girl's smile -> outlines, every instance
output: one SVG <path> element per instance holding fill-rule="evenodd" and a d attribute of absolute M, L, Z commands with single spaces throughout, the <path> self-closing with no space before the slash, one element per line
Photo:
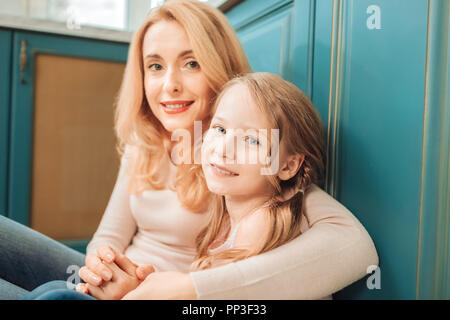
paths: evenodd
<path fill-rule="evenodd" d="M 210 166 L 212 172 L 216 175 L 220 177 L 234 177 L 240 175 L 236 173 L 226 169 L 225 167 L 217 165 L 218 164 L 211 163 Z"/>

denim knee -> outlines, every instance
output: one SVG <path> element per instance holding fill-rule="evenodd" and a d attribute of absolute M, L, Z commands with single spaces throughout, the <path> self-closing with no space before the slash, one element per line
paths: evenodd
<path fill-rule="evenodd" d="M 38 298 L 40 296 L 48 292 L 50 292 L 56 290 L 70 290 L 67 281 L 57 280 L 53 281 L 51 281 L 39 286 L 31 291 L 21 298 L 21 300 L 34 300 Z"/>

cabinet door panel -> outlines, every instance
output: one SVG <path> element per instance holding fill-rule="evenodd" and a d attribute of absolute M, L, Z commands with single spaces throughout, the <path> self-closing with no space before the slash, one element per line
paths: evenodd
<path fill-rule="evenodd" d="M 289 37 L 291 26 L 291 18 L 292 6 L 288 6 L 259 19 L 243 27 L 238 30 L 238 35 L 244 47 L 252 67 L 253 71 L 262 71 L 269 72 L 281 75 L 285 74 L 289 56 L 289 46 L 290 44 Z"/>
<path fill-rule="evenodd" d="M 0 215 L 7 215 L 7 199 L 8 155 L 9 120 L 10 104 L 10 87 L 11 47 L 12 35 L 11 31 L 0 29 L 0 109 Z"/>
<path fill-rule="evenodd" d="M 115 137 L 113 129 L 113 106 L 120 84 L 127 54 L 127 44 L 17 32 L 14 37 L 14 50 L 11 131 L 9 206 L 10 217 L 58 240 L 65 241 L 86 241 L 91 237 L 98 225 L 114 185 L 120 162 L 115 151 Z M 20 51 L 27 54 L 27 63 L 23 73 L 20 72 Z"/>
<path fill-rule="evenodd" d="M 406 1 L 376 0 L 341 1 L 336 43 L 340 58 L 336 58 L 334 84 L 334 129 L 337 133 L 330 173 L 330 189 L 335 197 L 355 213 L 370 233 L 378 249 L 382 281 L 380 290 L 363 290 L 361 297 L 373 297 L 412 299 L 415 295 L 420 196 L 426 52 L 428 2 L 419 0 Z"/>

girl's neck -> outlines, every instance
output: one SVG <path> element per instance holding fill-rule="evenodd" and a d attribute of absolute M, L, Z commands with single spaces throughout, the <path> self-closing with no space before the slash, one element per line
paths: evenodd
<path fill-rule="evenodd" d="M 230 220 L 231 230 L 235 229 L 235 226 L 248 216 L 256 212 L 260 209 L 266 204 L 269 199 L 268 195 L 259 195 L 254 197 L 244 196 L 225 196 L 225 202 L 227 210 Z"/>

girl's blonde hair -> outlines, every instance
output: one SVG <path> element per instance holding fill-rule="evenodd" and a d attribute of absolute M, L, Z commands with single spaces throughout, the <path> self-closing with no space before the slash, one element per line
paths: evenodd
<path fill-rule="evenodd" d="M 286 181 L 280 180 L 276 175 L 268 176 L 269 181 L 273 188 L 273 194 L 267 205 L 267 211 L 265 217 L 269 218 L 268 224 L 270 229 L 259 245 L 251 250 L 234 249 L 226 250 L 213 254 L 209 254 L 208 248 L 229 223 L 224 196 L 214 195 L 210 211 L 210 219 L 206 227 L 199 234 L 197 238 L 197 255 L 191 269 L 203 269 L 211 267 L 212 262 L 216 260 L 231 262 L 239 260 L 268 251 L 293 239 L 301 233 L 300 224 L 303 213 L 303 202 L 305 194 L 313 183 L 319 184 L 323 178 L 324 166 L 324 140 L 322 123 L 318 114 L 309 98 L 299 89 L 294 85 L 273 74 L 267 73 L 253 73 L 238 77 L 227 83 L 215 102 L 215 109 L 226 93 L 233 87 L 237 85 L 244 85 L 253 101 L 260 109 L 273 129 L 279 129 L 280 146 L 285 149 L 288 155 L 297 154 L 304 155 L 304 160 L 298 172 L 290 179 Z"/>
<path fill-rule="evenodd" d="M 225 83 L 234 76 L 251 71 L 247 58 L 235 32 L 224 15 L 219 10 L 198 1 L 180 0 L 168 1 L 163 5 L 151 11 L 144 22 L 134 35 L 129 50 L 127 63 L 119 95 L 116 103 L 115 122 L 115 128 L 118 139 L 117 151 L 122 156 L 128 144 L 130 151 L 129 165 L 128 169 L 131 176 L 128 193 L 136 194 L 148 189 L 165 189 L 165 178 L 159 174 L 164 155 L 167 151 L 164 146 L 164 138 L 170 138 L 169 134 L 152 113 L 144 94 L 144 72 L 142 47 L 144 36 L 151 26 L 160 21 L 173 21 L 178 23 L 184 28 L 190 41 L 195 56 L 206 78 L 211 89 L 217 94 Z M 195 212 L 201 212 L 205 210 L 205 203 L 210 194 L 205 183 L 201 165 L 179 165 L 175 184 L 178 197 L 185 208 Z"/>

